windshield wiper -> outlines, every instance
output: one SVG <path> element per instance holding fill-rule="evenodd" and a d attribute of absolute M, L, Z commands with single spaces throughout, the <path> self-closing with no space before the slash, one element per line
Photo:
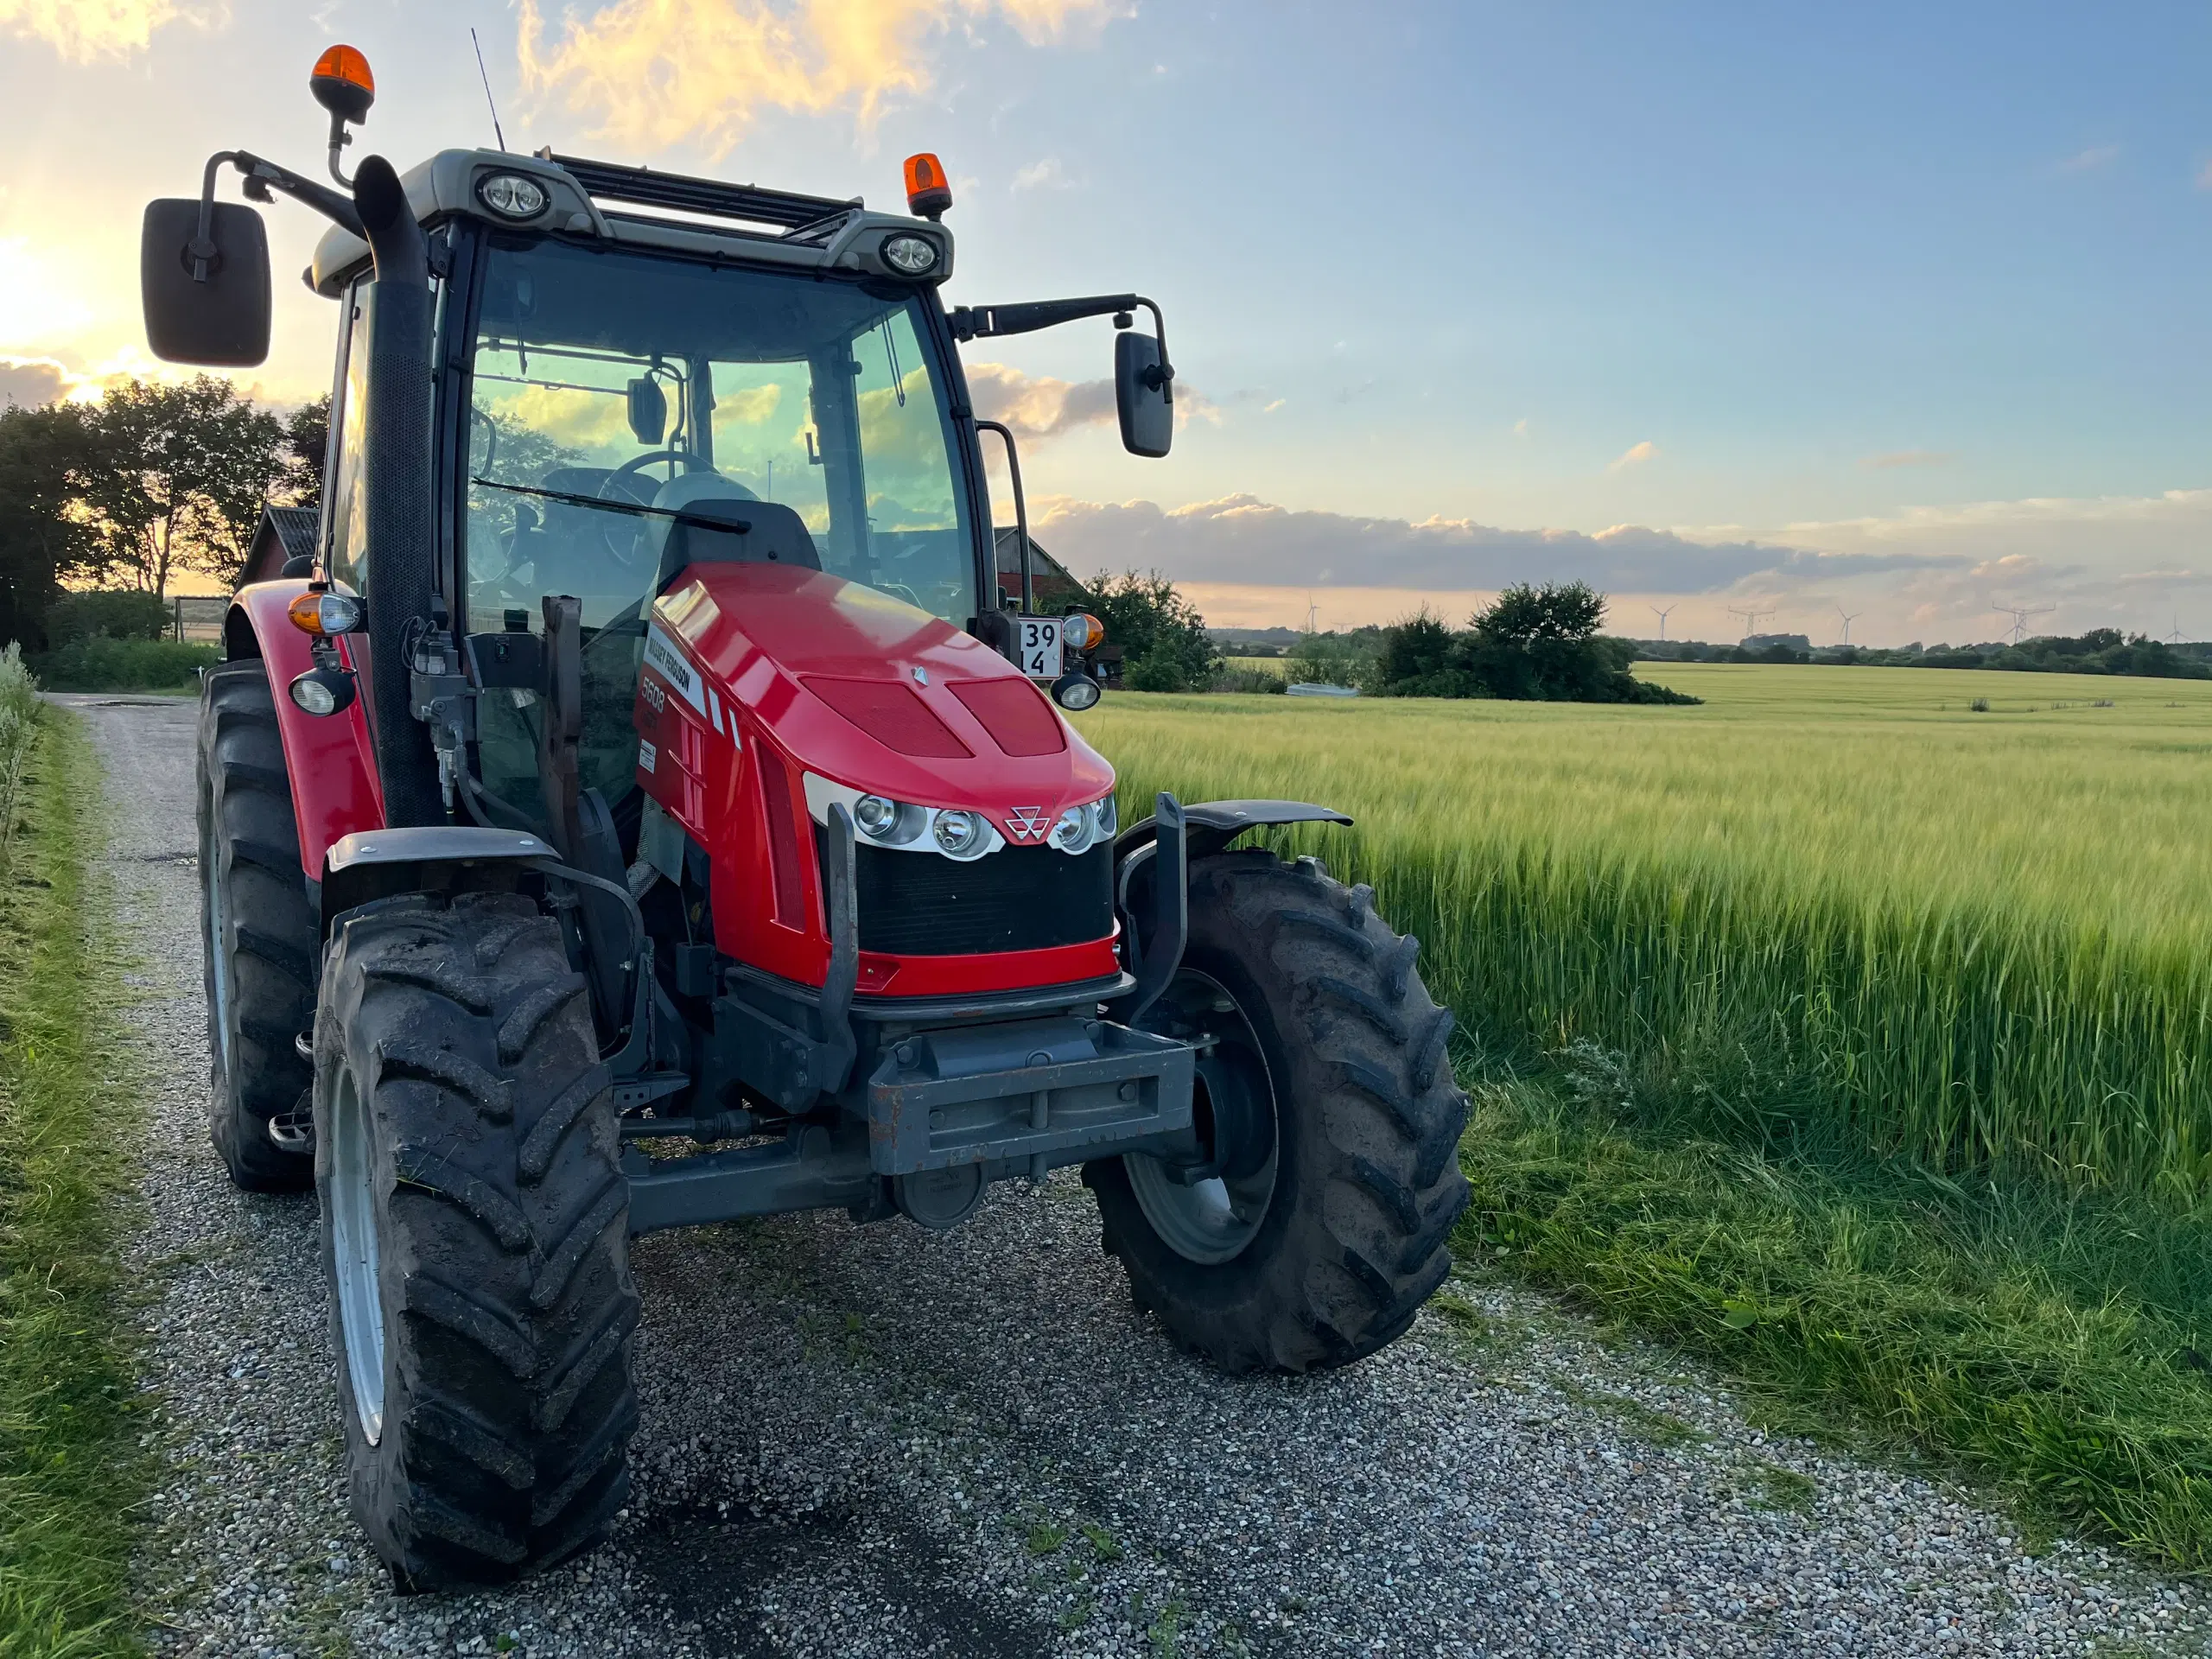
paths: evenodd
<path fill-rule="evenodd" d="M 737 534 L 749 534 L 753 527 L 751 521 L 713 517 L 677 509 L 665 509 L 624 500 L 533 486 L 519 486 L 474 476 L 472 484 L 506 493 L 549 499 L 569 505 L 613 511 L 639 516 L 661 517 L 686 525 L 728 531 Z"/>

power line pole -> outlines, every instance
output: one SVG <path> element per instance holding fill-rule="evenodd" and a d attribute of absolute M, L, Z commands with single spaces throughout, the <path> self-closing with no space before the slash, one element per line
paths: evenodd
<path fill-rule="evenodd" d="M 1991 608 L 1993 612 L 2010 615 L 2014 619 L 2012 642 L 2016 646 L 2020 644 L 2025 633 L 2027 620 L 2031 617 L 2050 613 L 2057 608 L 2054 604 L 2037 607 L 2016 607 L 1993 603 Z"/>
<path fill-rule="evenodd" d="M 1665 629 L 1667 619 L 1673 608 L 1678 607 L 1678 604 L 1662 609 L 1655 606 L 1649 607 L 1659 618 L 1659 639 L 1662 644 L 1666 639 Z"/>
<path fill-rule="evenodd" d="M 1842 644 L 1847 646 L 1850 644 L 1849 629 L 1852 621 L 1863 613 L 1850 613 L 1843 612 L 1839 606 L 1838 612 L 1842 622 Z"/>
<path fill-rule="evenodd" d="M 1745 638 L 1756 635 L 1758 632 L 1758 621 L 1763 618 L 1777 614 L 1776 608 L 1770 604 L 1764 607 L 1727 607 L 1729 613 L 1745 619 Z"/>

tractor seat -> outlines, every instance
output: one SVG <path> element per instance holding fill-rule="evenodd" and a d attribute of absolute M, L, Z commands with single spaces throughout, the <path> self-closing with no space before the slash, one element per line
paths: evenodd
<path fill-rule="evenodd" d="M 813 571 L 822 569 L 818 551 L 802 518 L 789 506 L 760 499 L 742 486 L 715 473 L 695 473 L 674 479 L 659 487 L 652 505 L 688 515 L 683 519 L 654 518 L 645 534 L 660 539 L 655 592 L 662 592 L 687 565 L 705 563 L 778 563 Z"/>

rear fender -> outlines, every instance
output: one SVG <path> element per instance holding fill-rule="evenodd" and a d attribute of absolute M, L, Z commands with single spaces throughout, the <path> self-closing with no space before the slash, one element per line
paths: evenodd
<path fill-rule="evenodd" d="M 331 846 L 350 833 L 383 829 L 385 816 L 366 719 L 367 688 L 344 710 L 324 717 L 308 714 L 284 692 L 292 680 L 314 666 L 310 637 L 290 622 L 287 608 L 309 585 L 295 577 L 251 584 L 238 590 L 226 624 L 226 639 L 231 658 L 257 654 L 264 661 L 270 678 L 296 819 L 303 875 L 311 884 L 321 881 Z M 339 646 L 349 666 L 356 665 L 356 641 L 349 636 Z"/>

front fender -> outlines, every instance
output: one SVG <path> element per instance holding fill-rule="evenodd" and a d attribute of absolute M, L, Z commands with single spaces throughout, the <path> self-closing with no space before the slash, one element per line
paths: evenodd
<path fill-rule="evenodd" d="M 226 629 L 226 639 L 239 644 L 241 626 L 249 631 L 269 673 L 296 821 L 303 874 L 308 881 L 321 881 L 331 846 L 348 833 L 383 829 L 385 816 L 366 719 L 367 688 L 344 710 L 325 717 L 308 715 L 285 693 L 291 680 L 314 666 L 310 637 L 291 623 L 287 608 L 308 586 L 304 579 L 292 578 L 250 584 L 238 591 Z M 350 665 L 354 665 L 353 640 L 345 639 L 339 647 Z"/>
<path fill-rule="evenodd" d="M 1235 799 L 1192 804 L 1183 807 L 1185 855 L 1191 862 L 1221 851 L 1244 833 L 1264 826 L 1319 822 L 1350 826 L 1355 820 L 1334 809 L 1307 803 L 1268 799 Z M 1129 826 L 1116 840 L 1114 854 L 1118 890 L 1121 873 L 1133 855 L 1154 844 L 1156 830 L 1155 819 L 1148 817 Z"/>

